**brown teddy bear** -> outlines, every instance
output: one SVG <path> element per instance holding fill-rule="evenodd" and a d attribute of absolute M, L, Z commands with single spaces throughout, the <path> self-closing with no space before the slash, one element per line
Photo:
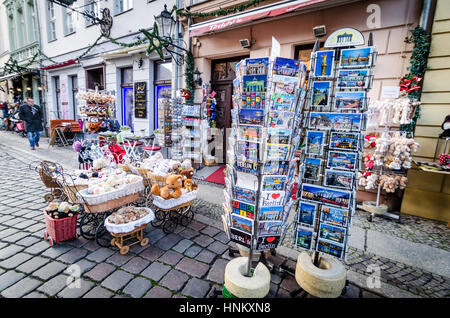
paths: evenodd
<path fill-rule="evenodd" d="M 152 194 L 162 197 L 164 199 L 179 198 L 182 194 L 181 190 L 182 186 L 182 177 L 181 175 L 177 175 L 169 174 L 167 178 L 166 179 L 166 186 L 160 188 L 158 184 L 153 185 L 151 191 Z"/>
<path fill-rule="evenodd" d="M 189 191 L 190 192 L 196 190 L 198 186 L 194 183 L 192 179 L 187 179 L 183 181 L 184 185 L 183 187 Z"/>
<path fill-rule="evenodd" d="M 190 169 L 186 169 L 181 171 L 181 175 L 185 178 L 182 179 L 192 179 L 194 175 L 194 169 L 192 168 L 188 168 Z"/>

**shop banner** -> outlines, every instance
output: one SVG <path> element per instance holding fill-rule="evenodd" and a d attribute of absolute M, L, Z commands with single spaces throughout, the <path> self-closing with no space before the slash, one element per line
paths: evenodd
<path fill-rule="evenodd" d="M 136 82 L 135 84 L 134 82 L 135 108 L 135 118 L 147 118 L 147 83 L 145 82 Z"/>
<path fill-rule="evenodd" d="M 69 105 L 68 86 L 67 77 L 61 76 L 60 79 L 60 87 L 61 113 L 61 119 L 70 119 L 69 109 Z"/>

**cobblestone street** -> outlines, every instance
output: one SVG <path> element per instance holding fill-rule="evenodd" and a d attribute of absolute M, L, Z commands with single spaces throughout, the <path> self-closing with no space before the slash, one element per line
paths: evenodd
<path fill-rule="evenodd" d="M 50 247 L 43 237 L 45 226 L 42 210 L 46 205 L 42 197 L 48 192 L 36 172 L 29 170 L 28 164 L 36 159 L 19 150 L 0 144 L 0 156 L 1 176 L 0 193 L 2 199 L 0 205 L 0 296 L 5 297 L 62 297 L 66 298 L 85 297 L 107 298 L 112 297 L 194 297 L 203 298 L 211 294 L 214 289 L 221 291 L 225 266 L 230 258 L 228 247 L 236 248 L 234 243 L 229 242 L 217 219 L 221 212 L 219 205 L 198 199 L 192 206 L 197 215 L 195 220 L 186 227 L 179 225 L 174 233 L 168 235 L 150 225 L 144 230 L 151 243 L 147 247 L 133 246 L 125 257 L 119 253 L 117 248 L 104 248 L 82 237 Z M 362 248 L 351 247 L 347 263 L 350 284 L 345 297 L 351 298 L 396 297 L 449 297 L 450 281 L 447 276 L 438 274 L 366 251 Z M 368 228 L 408 239 L 413 242 L 423 240 L 431 246 L 447 251 L 449 230 L 444 225 L 413 217 L 405 217 L 403 224 L 378 219 L 371 223 L 366 221 L 367 215 L 361 212 L 356 214 L 354 227 Z M 299 289 L 295 279 L 286 273 L 295 270 L 295 250 L 288 244 L 283 244 L 294 256 L 279 254 L 268 259 L 269 264 L 275 265 L 269 297 L 289 297 L 289 292 Z M 381 289 L 371 289 L 367 287 L 367 268 L 371 263 L 381 267 Z M 79 266 L 81 278 L 79 288 L 69 288 L 73 264 Z M 394 288 L 396 293 L 389 293 L 390 288 Z M 286 269 L 280 272 L 279 268 Z"/>

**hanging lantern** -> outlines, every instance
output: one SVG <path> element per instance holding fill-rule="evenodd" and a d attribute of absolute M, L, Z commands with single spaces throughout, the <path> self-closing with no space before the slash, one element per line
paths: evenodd
<path fill-rule="evenodd" d="M 167 10 L 167 6 L 165 3 L 164 8 L 164 10 L 162 11 L 160 15 L 154 17 L 161 35 L 162 35 L 162 37 L 169 40 L 173 37 L 173 33 L 175 28 L 175 21 L 171 13 Z"/>

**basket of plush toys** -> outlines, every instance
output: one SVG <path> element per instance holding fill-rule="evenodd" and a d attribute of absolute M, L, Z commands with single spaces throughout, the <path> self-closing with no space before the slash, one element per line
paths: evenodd
<path fill-rule="evenodd" d="M 76 237 L 77 218 L 80 208 L 77 204 L 73 205 L 67 202 L 55 203 L 57 202 L 51 202 L 44 210 L 46 229 L 44 233 L 44 239 L 49 241 L 50 246 L 56 243 L 72 239 Z"/>
<path fill-rule="evenodd" d="M 169 174 L 166 179 L 165 186 L 161 187 L 157 184 L 153 184 L 151 191 L 153 195 L 153 204 L 157 207 L 164 210 L 168 210 L 180 207 L 181 206 L 189 204 L 197 197 L 198 191 L 198 186 L 190 179 L 184 179 L 183 175 Z"/>

